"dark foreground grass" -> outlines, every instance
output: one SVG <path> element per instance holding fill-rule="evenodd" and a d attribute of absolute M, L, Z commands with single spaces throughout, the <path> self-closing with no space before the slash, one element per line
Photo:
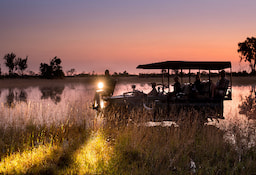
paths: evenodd
<path fill-rule="evenodd" d="M 144 120 L 150 114 L 133 112 L 128 115 L 133 119 L 129 119 L 124 122 L 111 117 L 107 120 L 99 117 L 94 119 L 95 126 L 89 129 L 85 124 L 74 123 L 70 120 L 60 125 L 49 126 L 28 124 L 25 129 L 9 128 L 3 128 L 0 130 L 1 138 L 0 153 L 1 157 L 0 168 L 0 174 L 194 174 L 252 174 L 256 173 L 256 147 L 254 146 L 247 148 L 227 142 L 224 138 L 225 132 L 213 126 L 204 125 L 196 120 L 183 120 L 179 127 L 171 126 L 165 127 L 161 126 L 149 127 L 145 125 Z M 238 129 L 235 138 L 235 143 L 241 142 Z M 199 117 L 195 112 L 186 114 Z"/>
<path fill-rule="evenodd" d="M 159 126 L 155 127 L 147 127 L 135 125 L 134 124 L 119 128 L 114 146 L 114 153 L 111 162 L 111 168 L 108 170 L 110 174 L 187 174 L 193 173 L 200 174 L 252 174 L 256 173 L 255 160 L 256 162 L 256 151 L 255 147 L 246 148 L 238 145 L 234 145 L 224 140 L 225 132 L 213 126 L 204 125 L 196 120 L 192 121 L 183 121 L 181 127 L 170 126 L 172 127 L 163 127 Z M 242 137 L 239 137 L 240 133 L 235 133 L 237 137 L 234 138 L 236 143 L 241 142 Z M 109 132 L 113 133 L 113 128 Z"/>

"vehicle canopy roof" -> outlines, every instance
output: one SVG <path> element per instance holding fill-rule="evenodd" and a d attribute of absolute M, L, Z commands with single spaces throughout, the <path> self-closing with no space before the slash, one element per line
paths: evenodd
<path fill-rule="evenodd" d="M 227 61 L 223 62 L 217 61 L 166 61 L 164 62 L 160 62 L 148 64 L 138 65 L 137 68 L 146 69 L 193 69 L 210 70 L 219 70 L 229 68 L 231 68 L 231 62 Z"/>

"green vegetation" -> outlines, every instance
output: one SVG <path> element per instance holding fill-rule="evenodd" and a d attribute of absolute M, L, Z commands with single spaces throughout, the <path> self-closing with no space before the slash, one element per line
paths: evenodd
<path fill-rule="evenodd" d="M 132 118 L 130 119 L 122 120 L 115 118 L 116 110 L 108 114 L 107 120 L 99 116 L 95 118 L 94 113 L 89 107 L 89 102 L 85 103 L 81 100 L 68 105 L 67 106 L 69 112 L 62 122 L 45 121 L 39 124 L 35 119 L 39 113 L 40 104 L 35 104 L 28 102 L 29 106 L 25 112 L 20 112 L 19 108 L 16 109 L 15 118 L 7 124 L 1 124 L 0 131 L 0 154 L 1 158 L 0 167 L 0 174 L 188 174 L 192 173 L 201 174 L 251 174 L 256 173 L 255 163 L 256 159 L 256 147 L 253 145 L 249 147 L 245 147 L 243 142 L 247 140 L 242 134 L 240 130 L 234 128 L 234 144 L 225 139 L 226 132 L 219 129 L 214 126 L 207 125 L 203 125 L 196 120 L 191 120 L 191 118 L 197 118 L 201 115 L 193 111 L 181 115 L 189 120 L 184 120 L 177 128 L 173 125 L 168 127 L 160 126 L 149 127 L 145 125 L 145 121 L 152 115 L 144 111 L 140 112 L 133 112 L 122 115 Z M 1 106 L 1 115 L 9 111 Z M 43 114 L 49 112 L 50 109 L 44 109 Z"/>
<path fill-rule="evenodd" d="M 6 108 L 5 104 L 0 104 L 0 114 L 1 118 L 0 127 L 0 174 L 194 174 L 256 174 L 256 169 L 255 165 L 256 157 L 256 147 L 253 141 L 255 137 L 254 128 L 251 128 L 252 132 L 246 133 L 236 126 L 232 127 L 232 131 L 225 130 L 221 130 L 214 126 L 210 125 L 204 125 L 198 120 L 190 120 L 193 118 L 200 118 L 202 115 L 194 111 L 179 114 L 179 117 L 188 120 L 178 121 L 179 127 L 162 125 L 149 127 L 145 121 L 152 117 L 151 114 L 145 111 L 125 113 L 117 118 L 117 111 L 112 111 L 106 115 L 107 119 L 99 115 L 95 117 L 96 112 L 89 108 L 92 94 L 82 97 L 75 101 L 65 104 L 65 115 L 62 110 L 55 114 L 49 106 L 44 106 L 43 102 L 36 103 L 28 100 L 20 106 L 18 101 L 15 107 L 11 108 Z M 89 79 L 83 78 L 71 78 L 63 80 L 1 80 L 0 88 L 13 87 L 38 87 L 50 84 L 52 87 L 59 86 L 66 84 L 82 83 L 89 84 Z M 246 78 L 240 79 L 235 79 L 234 84 L 239 86 L 239 83 L 245 84 L 255 83 L 254 78 Z M 135 78 L 131 77 L 121 78 L 119 82 L 134 82 Z M 57 114 L 60 115 L 61 121 L 56 120 Z M 242 107 L 249 107 L 244 102 Z M 153 79 L 145 79 L 145 83 Z M 48 114 L 52 114 L 48 117 L 44 117 Z M 250 102 L 249 98 L 246 102 Z"/>

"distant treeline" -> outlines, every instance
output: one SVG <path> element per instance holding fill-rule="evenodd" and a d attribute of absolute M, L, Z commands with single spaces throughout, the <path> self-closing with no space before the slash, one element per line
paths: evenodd
<path fill-rule="evenodd" d="M 28 66 L 27 62 L 28 58 L 28 55 L 26 58 L 16 57 L 16 54 L 12 52 L 7 54 L 3 57 L 5 65 L 9 70 L 9 74 L 7 75 L 2 75 L 1 66 L 0 67 L 0 76 L 3 77 L 13 78 L 22 77 L 28 77 L 35 76 L 37 77 L 50 79 L 53 78 L 62 78 L 65 76 L 61 65 L 61 59 L 56 56 L 51 60 L 49 64 L 45 63 L 41 63 L 39 68 L 40 70 L 40 75 L 32 74 L 32 71 L 30 72 L 31 74 L 29 75 L 24 75 L 24 71 L 26 70 Z"/>
<path fill-rule="evenodd" d="M 75 69 L 73 68 L 67 71 L 65 75 L 62 69 L 61 63 L 61 59 L 56 56 L 51 60 L 49 64 L 45 63 L 40 63 L 39 68 L 40 72 L 41 73 L 37 74 L 31 71 L 27 74 L 23 74 L 28 67 L 27 63 L 28 57 L 24 58 L 18 57 L 13 52 L 7 54 L 3 57 L 5 66 L 9 69 L 9 74 L 2 75 L 1 66 L 0 64 L 0 77 L 14 78 L 19 77 L 24 77 L 22 78 L 31 77 L 35 77 L 51 79 L 54 78 L 62 78 L 66 76 L 73 77 L 84 77 L 101 76 L 103 75 L 98 75 L 92 72 L 92 74 L 88 73 L 76 73 Z M 251 69 L 251 73 L 247 73 L 246 71 L 238 72 L 232 72 L 232 76 L 256 76 L 256 37 L 247 37 L 245 41 L 238 43 L 238 49 L 237 51 L 240 55 L 240 61 L 244 61 L 248 63 Z M 130 74 L 126 71 L 120 73 L 115 72 L 111 75 L 114 77 L 121 77 L 136 76 L 144 78 L 145 77 L 162 77 L 163 74 L 152 73 L 148 74 L 142 73 L 138 75 Z M 188 73 L 181 72 L 177 72 L 177 70 L 175 70 L 171 73 L 172 77 L 174 75 L 185 76 L 189 76 Z M 207 71 L 202 71 L 201 76 L 209 75 Z M 219 74 L 214 72 L 215 73 L 211 73 L 211 76 L 216 76 Z M 166 77 L 166 72 L 163 72 Z M 196 75 L 192 73 L 190 75 Z M 227 73 L 227 75 L 229 74 L 231 73 Z"/>
<path fill-rule="evenodd" d="M 35 74 L 34 72 L 30 71 L 29 75 L 24 75 L 24 71 L 26 70 L 28 66 L 27 64 L 28 56 L 25 58 L 17 57 L 13 52 L 5 55 L 3 58 L 5 61 L 5 65 L 9 70 L 9 75 L 2 75 L 1 66 L 0 67 L 0 77 L 37 77 L 50 79 L 55 78 L 61 78 L 66 77 L 62 69 L 61 63 L 61 59 L 56 56 L 51 60 L 49 64 L 45 63 L 40 63 L 39 69 L 41 74 Z M 244 42 L 239 42 L 237 51 L 240 55 L 240 61 L 245 60 L 243 61 L 248 62 L 251 69 L 251 73 L 250 74 L 245 71 L 239 72 L 232 72 L 232 76 L 249 76 L 256 75 L 256 70 L 255 72 L 256 64 L 256 37 L 247 37 Z M 129 74 L 126 70 L 122 73 L 114 72 L 112 76 L 117 77 L 137 76 L 142 77 L 162 77 L 164 74 L 138 74 L 140 75 Z M 99 76 L 93 72 L 94 73 L 90 74 L 83 73 L 79 74 L 76 73 L 74 67 L 66 72 L 66 76 L 70 76 L 71 77 L 76 76 L 80 77 Z M 188 74 L 175 71 L 171 75 L 189 76 Z M 202 71 L 201 76 L 208 75 L 206 71 Z M 217 76 L 217 73 L 211 73 L 212 76 Z M 165 72 L 162 73 L 166 74 Z"/>

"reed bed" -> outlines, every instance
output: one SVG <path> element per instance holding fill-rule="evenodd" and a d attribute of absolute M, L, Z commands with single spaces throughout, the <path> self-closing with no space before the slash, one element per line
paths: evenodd
<path fill-rule="evenodd" d="M 156 122 L 152 122 L 153 116 L 151 112 L 140 110 L 117 110 L 113 109 L 107 112 L 96 112 L 90 108 L 92 97 L 86 96 L 78 99 L 78 100 L 65 103 L 61 110 L 55 110 L 52 106 L 47 104 L 42 101 L 37 103 L 30 101 L 18 104 L 14 107 L 6 108 L 5 104 L 0 104 L 0 114 L 1 118 L 0 125 L 0 174 L 256 174 L 256 169 L 255 165 L 256 159 L 256 147 L 251 138 L 254 138 L 255 132 L 255 128 L 250 128 L 250 132 L 245 135 L 241 129 L 236 126 L 232 127 L 232 130 L 221 130 L 217 126 L 204 124 L 201 119 L 202 113 L 195 111 L 186 111 L 170 116 L 178 121 L 175 123 L 168 123 L 160 121 Z M 156 114 L 160 116 L 163 114 Z"/>
<path fill-rule="evenodd" d="M 68 115 L 60 122 L 56 123 L 49 122 L 38 124 L 32 120 L 30 112 L 25 113 L 30 120 L 22 122 L 23 127 L 18 127 L 21 120 L 14 121 L 6 127 L 1 126 L 1 140 L 0 149 L 1 153 L 0 172 L 3 174 L 195 174 L 252 174 L 256 172 L 255 164 L 256 158 L 256 151 L 255 146 L 246 147 L 234 145 L 234 144 L 225 140 L 225 132 L 214 126 L 201 124 L 203 122 L 198 122 L 197 118 L 201 117 L 199 112 L 191 111 L 183 115 L 183 122 L 178 122 L 180 126 L 174 125 L 167 125 L 150 126 L 146 123 L 152 118 L 151 114 L 146 111 L 134 111 L 124 114 L 125 118 L 117 118 L 117 111 L 112 111 L 107 115 L 99 115 L 95 116 L 95 112 L 90 109 L 88 104 L 78 102 L 67 106 L 69 111 Z M 234 129 L 236 144 L 243 139 L 239 130 Z"/>
<path fill-rule="evenodd" d="M 111 126 L 107 133 L 116 133 L 114 148 L 114 156 L 112 160 L 112 166 L 110 174 L 118 174 L 117 171 L 121 174 L 206 174 L 252 174 L 256 172 L 255 164 L 255 146 L 245 146 L 244 142 L 249 135 L 246 137 L 242 135 L 241 130 L 235 127 L 233 128 L 234 140 L 236 144 L 234 144 L 226 139 L 226 131 L 223 131 L 214 126 L 202 124 L 198 117 L 203 117 L 194 111 L 192 111 L 182 115 L 188 120 L 178 121 L 180 124 L 178 127 L 175 125 L 164 126 L 164 125 L 149 127 L 139 124 L 146 121 L 136 118 L 139 115 L 134 113 L 136 120 L 139 122 L 135 124 L 130 120 L 124 127 L 119 127 L 111 122 Z M 144 116 L 144 119 L 149 117 Z"/>

